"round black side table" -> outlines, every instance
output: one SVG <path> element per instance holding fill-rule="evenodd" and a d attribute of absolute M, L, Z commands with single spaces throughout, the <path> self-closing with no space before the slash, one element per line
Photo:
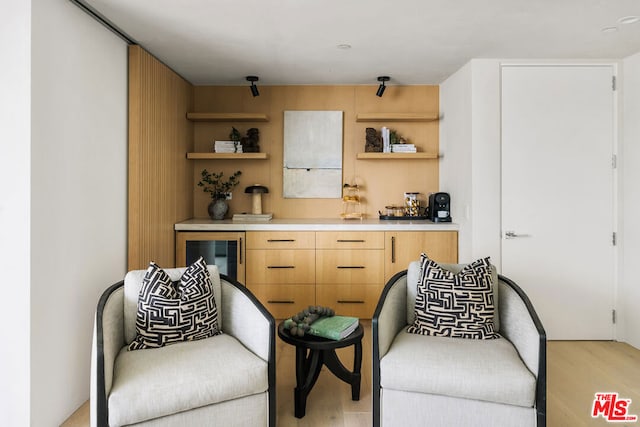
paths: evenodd
<path fill-rule="evenodd" d="M 304 417 L 306 410 L 306 403 L 307 397 L 317 380 L 323 364 L 338 378 L 351 385 L 352 400 L 358 401 L 360 397 L 361 370 L 362 356 L 362 339 L 364 332 L 361 325 L 349 336 L 337 341 L 309 335 L 301 337 L 290 335 L 288 330 L 284 329 L 284 321 L 278 325 L 278 335 L 283 341 L 296 347 L 296 386 L 294 390 L 294 410 L 295 417 L 300 418 Z M 335 350 L 346 347 L 354 345 L 354 365 L 353 372 L 349 371 L 340 361 Z"/>

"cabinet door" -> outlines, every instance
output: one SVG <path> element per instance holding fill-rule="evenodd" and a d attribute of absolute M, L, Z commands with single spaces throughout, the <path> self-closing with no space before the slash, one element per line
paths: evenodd
<path fill-rule="evenodd" d="M 368 284 L 381 285 L 384 277 L 384 265 L 383 260 L 384 254 L 382 250 L 316 250 L 316 280 L 319 287 L 322 284 L 345 283 L 352 284 Z"/>
<path fill-rule="evenodd" d="M 332 307 L 338 315 L 352 316 L 364 319 L 371 319 L 376 306 L 380 297 L 381 289 L 380 285 L 362 285 L 340 284 L 318 284 L 316 288 L 316 301 L 317 305 Z"/>
<path fill-rule="evenodd" d="M 247 249 L 265 249 L 269 250 L 292 249 L 315 249 L 315 232 L 283 231 L 258 231 L 256 232 L 247 232 Z"/>
<path fill-rule="evenodd" d="M 256 284 L 282 284 L 286 283 L 297 284 L 315 284 L 315 250 L 299 249 L 301 250 L 247 250 L 247 284 L 251 285 Z"/>
<path fill-rule="evenodd" d="M 329 232 L 316 232 L 316 249 L 349 249 L 353 250 L 366 249 L 384 249 L 384 233 L 376 231 L 361 232 L 359 231 L 333 231 Z"/>
<path fill-rule="evenodd" d="M 385 232 L 385 281 L 387 281 L 396 273 L 406 269 L 411 261 L 419 260 L 422 251 L 435 261 L 443 263 L 458 263 L 458 244 L 457 231 L 425 231 L 423 232 Z"/>
<path fill-rule="evenodd" d="M 258 299 L 276 319 L 286 319 L 296 314 L 311 305 L 315 305 L 315 285 L 285 284 L 276 285 L 272 284 L 267 285 L 259 284 L 257 285 L 249 285 L 247 286 Z"/>

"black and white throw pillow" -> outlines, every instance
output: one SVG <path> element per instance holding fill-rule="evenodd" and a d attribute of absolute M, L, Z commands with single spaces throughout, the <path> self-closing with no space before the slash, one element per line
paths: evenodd
<path fill-rule="evenodd" d="M 500 337 L 494 330 L 494 299 L 492 273 L 489 258 L 480 259 L 466 266 L 457 275 L 443 268 L 422 253 L 415 308 L 415 322 L 406 330 L 410 333 L 457 338 L 486 339 L 492 339 Z"/>
<path fill-rule="evenodd" d="M 185 270 L 179 281 L 173 282 L 167 273 L 155 263 L 151 262 L 145 274 L 139 296 L 136 323 L 136 337 L 128 346 L 129 351 L 148 348 L 156 348 L 179 342 L 203 339 L 219 334 L 218 321 L 218 314 L 213 289 L 206 263 L 201 256 L 197 261 Z"/>

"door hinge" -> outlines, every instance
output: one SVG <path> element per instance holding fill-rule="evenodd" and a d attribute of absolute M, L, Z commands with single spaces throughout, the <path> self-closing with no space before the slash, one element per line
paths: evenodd
<path fill-rule="evenodd" d="M 612 76 L 612 90 L 615 91 L 616 91 L 616 76 Z"/>
<path fill-rule="evenodd" d="M 614 308 L 612 311 L 612 323 L 615 324 L 616 324 L 616 311 Z"/>
<path fill-rule="evenodd" d="M 612 245 L 615 246 L 616 246 L 617 242 L 617 234 L 618 233 L 614 232 L 612 234 Z"/>
<path fill-rule="evenodd" d="M 616 169 L 617 167 L 617 155 L 613 154 L 612 157 L 612 169 Z"/>

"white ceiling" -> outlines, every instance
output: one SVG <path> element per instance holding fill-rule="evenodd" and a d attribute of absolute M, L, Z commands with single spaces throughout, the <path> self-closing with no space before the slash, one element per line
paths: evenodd
<path fill-rule="evenodd" d="M 258 85 L 334 84 L 377 84 L 376 76 L 391 75 L 390 85 L 439 84 L 472 58 L 539 59 L 620 59 L 640 51 L 640 22 L 626 25 L 618 23 L 619 18 L 631 15 L 640 16 L 640 0 L 276 0 L 77 0 L 91 6 L 149 51 L 193 84 L 232 85 L 246 84 L 245 75 L 258 75 Z M 604 27 L 618 27 L 616 32 L 602 32 Z M 337 48 L 342 44 L 349 44 L 351 49 Z"/>

